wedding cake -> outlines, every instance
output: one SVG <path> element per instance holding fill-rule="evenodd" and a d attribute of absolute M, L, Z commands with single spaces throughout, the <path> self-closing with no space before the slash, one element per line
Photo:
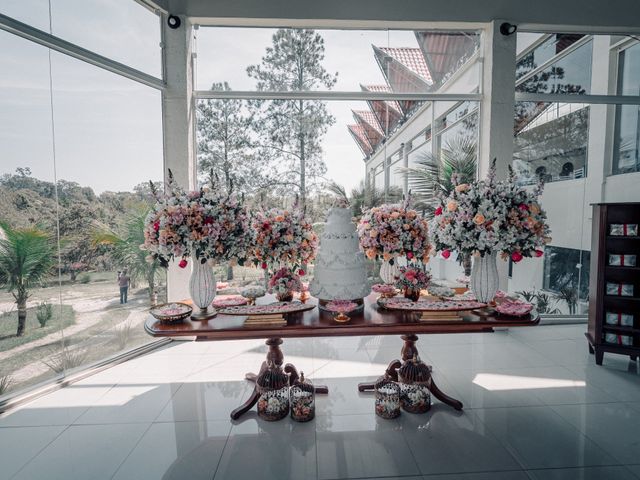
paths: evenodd
<path fill-rule="evenodd" d="M 309 288 L 310 294 L 321 300 L 359 300 L 366 296 L 370 293 L 370 287 L 367 281 L 367 275 L 364 255 L 360 250 L 358 238 L 355 225 L 352 221 L 352 212 L 350 208 L 333 207 L 329 211 L 324 232 L 320 235 L 320 247 L 315 261 L 314 276 Z"/>

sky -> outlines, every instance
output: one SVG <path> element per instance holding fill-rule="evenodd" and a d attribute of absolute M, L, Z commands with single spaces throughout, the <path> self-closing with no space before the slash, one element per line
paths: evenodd
<path fill-rule="evenodd" d="M 48 180 L 54 179 L 53 154 L 55 148 L 57 178 L 73 181 L 93 188 L 97 192 L 130 190 L 135 184 L 162 177 L 162 134 L 160 93 L 153 89 L 56 52 L 51 53 L 52 91 L 49 84 L 49 51 L 45 48 L 0 30 L 0 174 L 14 172 L 17 167 L 30 167 L 36 177 Z M 151 74 L 160 75 L 159 23 L 156 17 L 132 0 L 51 0 L 51 33 L 101 54 Z M 275 30 L 203 27 L 197 31 L 197 84 L 199 89 L 208 89 L 213 82 L 226 81 L 236 90 L 255 88 L 253 81 L 246 76 L 246 66 L 259 63 Z M 384 84 L 384 79 L 373 56 L 372 46 L 418 46 L 412 31 L 345 31 L 325 30 L 320 32 L 325 40 L 326 54 L 323 64 L 329 72 L 338 72 L 338 82 L 333 90 L 360 91 L 360 84 Z M 337 120 L 325 137 L 323 145 L 328 177 L 350 189 L 364 178 L 363 156 L 345 127 L 353 121 L 351 109 L 367 109 L 365 102 L 331 101 L 327 106 Z M 50 31 L 48 0 L 0 0 L 0 12 L 46 31 Z M 53 124 L 51 108 L 51 96 L 53 100 Z"/>

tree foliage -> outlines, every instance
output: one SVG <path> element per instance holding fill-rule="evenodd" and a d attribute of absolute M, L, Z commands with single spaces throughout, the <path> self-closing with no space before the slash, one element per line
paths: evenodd
<path fill-rule="evenodd" d="M 300 202 L 304 206 L 310 187 L 327 171 L 322 155 L 321 140 L 335 120 L 328 110 L 325 102 L 316 100 L 288 99 L 270 100 L 256 100 L 251 103 L 259 146 L 259 155 L 269 161 L 270 165 L 278 174 L 273 186 L 280 187 L 284 191 L 293 187 L 299 192 Z M 247 74 L 256 81 L 256 88 L 260 91 L 280 91 L 295 92 L 321 89 L 331 89 L 337 81 L 337 74 L 330 74 L 322 65 L 325 54 L 324 40 L 320 34 L 308 29 L 280 29 L 272 36 L 272 45 L 267 48 L 260 64 L 248 66 Z"/>

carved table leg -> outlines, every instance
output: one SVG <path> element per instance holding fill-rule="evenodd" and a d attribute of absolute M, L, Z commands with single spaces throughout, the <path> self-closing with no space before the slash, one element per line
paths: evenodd
<path fill-rule="evenodd" d="M 386 374 L 391 378 L 396 381 L 398 380 L 397 370 L 399 369 L 403 362 L 409 361 L 419 354 L 415 344 L 418 339 L 417 335 L 411 334 L 400 336 L 404 342 L 401 352 L 402 363 L 400 360 L 395 360 L 390 363 L 387 369 Z M 429 389 L 435 398 L 457 410 L 462 410 L 463 406 L 462 402 L 447 395 L 440 390 L 431 378 Z M 360 383 L 357 388 L 361 392 L 375 389 L 373 383 Z M 429 368 L 432 369 L 431 365 Z"/>
<path fill-rule="evenodd" d="M 281 367 L 284 360 L 284 356 L 280 346 L 284 341 L 280 338 L 268 338 L 265 342 L 269 347 L 266 357 L 266 361 L 262 363 L 259 373 L 266 369 L 269 363 L 273 363 L 277 366 Z M 248 400 L 239 407 L 233 410 L 230 415 L 233 420 L 237 420 L 242 415 L 252 408 L 257 402 L 259 398 L 259 394 L 257 390 L 257 386 L 255 386 Z M 286 364 L 283 369 L 289 376 L 289 385 L 292 385 L 299 377 L 298 371 L 294 365 L 290 364 Z M 245 380 L 255 383 L 259 375 L 251 372 L 245 375 Z M 328 394 L 328 386 L 315 386 L 315 392 L 319 394 Z"/>

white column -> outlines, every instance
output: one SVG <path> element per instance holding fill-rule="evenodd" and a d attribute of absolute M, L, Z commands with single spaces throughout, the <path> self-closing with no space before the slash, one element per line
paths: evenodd
<path fill-rule="evenodd" d="M 165 180 L 170 168 L 177 183 L 185 189 L 195 189 L 196 178 L 194 128 L 193 89 L 194 84 L 192 58 L 192 27 L 187 17 L 181 17 L 181 26 L 175 30 L 168 27 L 165 16 L 163 16 L 163 37 L 164 51 L 163 58 L 166 87 L 162 96 Z M 191 268 L 181 269 L 173 261 L 168 270 L 167 280 L 168 286 L 168 301 L 174 301 L 189 298 L 188 283 Z"/>
<path fill-rule="evenodd" d="M 500 26 L 503 21 L 495 20 L 488 24 L 483 40 L 483 68 L 481 114 L 479 156 L 479 174 L 481 179 L 486 175 L 491 161 L 496 157 L 497 163 L 498 177 L 504 177 L 507 173 L 507 167 L 513 160 L 513 141 L 516 51 L 516 34 L 505 36 L 500 33 Z"/>
<path fill-rule="evenodd" d="M 516 34 L 505 36 L 500 33 L 500 26 L 503 21 L 495 20 L 488 24 L 483 40 L 483 68 L 481 113 L 478 175 L 481 179 L 486 175 L 492 160 L 496 158 L 497 172 L 498 178 L 505 178 L 513 158 L 513 141 L 515 94 Z M 498 260 L 499 288 L 503 290 L 508 290 L 508 262 Z"/>
<path fill-rule="evenodd" d="M 402 159 L 402 164 L 401 162 L 403 168 L 408 168 L 408 161 L 409 153 L 412 148 L 411 142 L 401 144 L 400 154 Z M 403 180 L 403 193 L 405 197 L 408 195 L 409 187 L 408 175 L 405 174 Z"/>

